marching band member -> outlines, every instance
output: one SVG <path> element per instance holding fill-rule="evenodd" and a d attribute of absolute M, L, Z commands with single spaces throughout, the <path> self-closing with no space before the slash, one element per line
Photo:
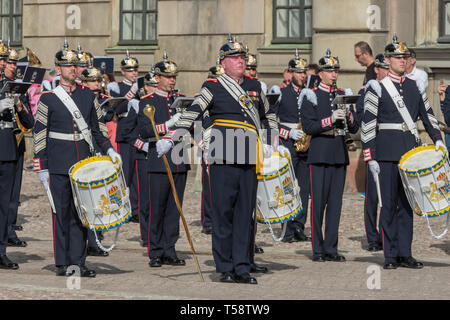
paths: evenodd
<path fill-rule="evenodd" d="M 305 85 L 307 66 L 306 60 L 300 58 L 297 51 L 294 58 L 289 61 L 288 65 L 288 69 L 292 74 L 292 79 L 290 84 L 281 88 L 281 95 L 278 101 L 274 106 L 276 114 L 279 120 L 279 125 L 280 129 L 279 134 L 281 143 L 288 149 L 291 155 L 293 169 L 300 187 L 300 194 L 302 205 L 302 211 L 295 219 L 288 222 L 285 235 L 282 242 L 309 241 L 312 239 L 304 234 L 304 227 L 306 222 L 307 216 L 309 197 L 309 170 L 307 162 L 308 151 L 297 151 L 294 145 L 295 142 L 304 136 L 304 132 L 298 128 L 300 121 L 300 116 L 298 104 L 299 97 Z"/>
<path fill-rule="evenodd" d="M 20 193 L 22 182 L 22 177 L 24 161 L 24 155 L 26 150 L 25 139 L 22 138 L 18 147 L 18 157 L 13 188 L 9 204 L 8 225 L 8 246 L 19 247 L 26 247 L 27 245 L 26 241 L 19 239 L 16 232 L 22 230 L 22 227 L 16 225 L 20 198 Z M 4 71 L 5 78 L 2 82 L 2 87 L 5 85 L 7 81 L 15 81 L 16 79 L 17 62 L 19 61 L 19 56 L 16 50 L 10 47 L 9 51 L 9 55 L 6 61 L 6 65 Z M 31 114 L 31 110 L 29 100 L 29 94 L 19 96 L 24 108 Z"/>
<path fill-rule="evenodd" d="M 173 95 L 178 71 L 176 63 L 168 59 L 167 54 L 164 52 L 164 58 L 154 66 L 155 80 L 159 84 L 154 93 L 143 97 L 139 103 L 138 124 L 139 134 L 142 139 L 141 143 L 143 147 L 144 141 L 149 140 L 148 148 L 147 175 L 148 186 L 149 224 L 148 249 L 150 261 L 150 267 L 160 267 L 164 264 L 178 266 L 185 266 L 185 260 L 178 258 L 175 248 L 176 243 L 179 237 L 179 227 L 180 217 L 164 163 L 158 156 L 155 135 L 165 135 L 182 115 L 169 107 L 180 94 Z M 187 178 L 187 172 L 191 166 L 183 163 L 183 153 L 175 153 L 167 158 L 173 175 L 177 193 L 182 204 Z M 154 118 L 158 132 L 154 132 L 151 122 L 143 112 L 147 104 L 154 106 L 155 110 Z M 183 143 L 190 145 L 190 140 Z"/>
<path fill-rule="evenodd" d="M 319 64 L 320 70 L 319 74 L 322 80 L 317 89 L 304 89 L 304 96 L 300 102 L 301 106 L 300 114 L 304 132 L 312 136 L 308 154 L 308 163 L 310 167 L 311 220 L 312 234 L 313 261 L 334 261 L 341 262 L 346 258 L 338 253 L 338 234 L 342 204 L 342 200 L 346 175 L 346 166 L 350 163 L 345 138 L 346 131 L 343 127 L 346 123 L 349 132 L 356 134 L 358 127 L 351 110 L 343 110 L 332 105 L 332 102 L 337 95 L 345 95 L 344 90 L 335 88 L 335 83 L 338 77 L 339 61 L 337 57 L 332 57 L 329 48 L 326 55 L 320 59 Z M 325 235 L 322 234 L 322 227 L 325 211 L 326 206 Z"/>
<path fill-rule="evenodd" d="M 149 206 L 148 171 L 148 162 L 147 158 L 149 146 L 149 142 L 145 142 L 142 144 L 143 140 L 142 137 L 137 137 L 134 145 L 136 149 L 136 167 L 137 185 L 139 204 L 138 210 L 139 214 L 139 222 L 142 246 L 148 248 L 149 244 L 149 216 L 150 210 Z M 153 66 L 149 73 L 144 76 L 144 93 L 142 97 L 150 96 L 157 90 L 158 82 L 154 73 Z"/>
<path fill-rule="evenodd" d="M 114 112 L 118 117 L 116 133 L 116 139 L 118 150 L 123 160 L 123 168 L 127 185 L 130 189 L 130 200 L 132 208 L 132 218 L 129 220 L 137 223 L 139 222 L 138 213 L 138 204 L 137 177 L 135 173 L 135 166 L 136 160 L 135 158 L 136 150 L 133 146 L 137 136 L 136 132 L 137 124 L 137 102 L 132 103 L 124 102 L 114 108 Z M 138 90 L 136 82 L 138 74 L 139 63 L 137 59 L 130 56 L 128 52 L 126 56 L 121 62 L 121 72 L 124 79 L 120 82 L 113 82 L 108 85 L 109 94 L 113 97 L 126 97 L 128 101 L 134 99 Z M 113 114 L 110 113 L 105 117 L 107 122 L 113 120 Z"/>
<path fill-rule="evenodd" d="M 230 38 L 219 50 L 220 62 L 226 72 L 215 80 L 209 80 L 204 83 L 200 92 L 191 106 L 186 109 L 176 124 L 156 146 L 156 150 L 159 156 L 170 151 L 183 134 L 193 126 L 193 122 L 207 110 L 213 123 L 209 145 L 205 147 L 210 167 L 212 206 L 212 250 L 217 272 L 222 274 L 220 282 L 257 284 L 257 280 L 250 275 L 251 268 L 248 253 L 250 248 L 251 218 L 256 202 L 257 180 L 256 174 L 262 170 L 263 150 L 266 156 L 271 155 L 272 145 L 263 145 L 259 139 L 261 127 L 260 121 L 264 122 L 267 127 L 278 133 L 277 123 L 273 113 L 269 113 L 269 105 L 259 82 L 244 76 L 246 64 L 245 57 L 247 52 L 242 44 Z M 237 145 L 238 136 L 245 130 L 251 137 L 241 144 L 242 150 Z M 278 150 L 283 153 L 288 152 L 282 146 L 278 146 Z M 278 144 L 278 137 L 274 137 Z M 249 96 L 257 98 L 253 100 Z"/>
<path fill-rule="evenodd" d="M 85 267 L 87 231 L 80 221 L 76 210 L 72 193 L 70 178 L 68 174 L 70 167 L 79 161 L 94 154 L 93 138 L 104 154 L 108 154 L 114 162 L 121 161 L 120 155 L 115 152 L 107 137 L 103 135 L 100 129 L 102 118 L 102 112 L 94 106 L 95 96 L 92 91 L 76 83 L 76 67 L 78 62 L 77 53 L 69 48 L 66 41 L 63 49 L 55 53 L 55 67 L 60 76 L 59 86 L 52 91 L 43 93 L 39 102 L 36 119 L 36 123 L 33 130 L 34 148 L 34 169 L 45 189 L 49 189 L 53 199 L 52 208 L 52 218 L 53 222 L 55 263 L 58 276 L 71 276 L 67 266 L 75 265 L 79 267 L 81 277 L 95 277 L 96 272 Z"/>
<path fill-rule="evenodd" d="M 267 95 L 267 87 L 266 83 L 262 81 L 257 78 L 257 65 L 258 67 L 256 55 L 249 53 L 248 52 L 246 59 L 246 69 L 244 75 L 247 77 L 251 78 L 260 82 L 261 83 L 261 87 L 265 95 Z"/>
<path fill-rule="evenodd" d="M 427 97 L 425 91 L 420 82 L 416 82 L 405 77 L 406 61 L 410 53 L 405 43 L 399 41 L 394 33 L 393 43 L 387 45 L 385 49 L 386 62 L 389 66 L 389 73 L 378 86 L 369 87 L 366 92 L 364 103 L 364 114 L 361 127 L 364 159 L 368 164 L 369 169 L 375 180 L 379 177 L 381 193 L 382 208 L 380 214 L 382 238 L 385 261 L 384 269 L 395 269 L 399 266 L 418 269 L 422 268 L 423 264 L 412 257 L 411 245 L 413 237 L 413 213 L 404 191 L 399 174 L 398 165 L 401 156 L 418 145 L 420 140 L 415 122 L 420 117 L 427 132 L 436 145 L 436 150 L 440 146 L 444 147 L 438 125 Z"/>
<path fill-rule="evenodd" d="M 382 250 L 381 223 L 380 222 L 377 230 L 378 200 L 376 185 L 373 176 L 369 171 L 369 168 L 366 164 L 365 182 L 364 220 L 365 228 L 368 243 L 368 251 L 373 252 Z M 356 119 L 360 127 L 362 119 L 364 113 L 364 99 L 365 93 L 369 87 L 375 88 L 379 88 L 379 82 L 387 76 L 389 72 L 389 65 L 385 62 L 385 58 L 383 54 L 378 54 L 375 58 L 374 67 L 374 71 L 377 77 L 376 80 L 369 80 L 364 88 L 360 90 L 359 94 L 361 95 L 356 104 L 356 113 L 357 111 Z"/>
<path fill-rule="evenodd" d="M 80 62 L 77 67 L 77 73 L 82 69 L 81 73 L 78 78 L 81 82 L 81 85 L 87 87 L 95 94 L 96 98 L 94 101 L 94 105 L 96 110 L 100 109 L 100 104 L 105 101 L 109 97 L 101 93 L 102 76 L 101 71 L 97 68 L 91 66 L 91 61 L 86 58 L 86 56 L 78 51 L 78 57 Z M 96 241 L 95 234 L 93 230 L 88 230 L 88 241 L 87 256 L 109 256 L 109 253 L 104 251 L 98 247 Z M 102 133 L 105 137 L 108 137 L 108 131 L 104 122 L 104 118 L 101 119 L 103 120 L 99 122 L 99 128 Z M 102 231 L 97 231 L 99 242 L 103 239 Z M 101 150 L 98 146 L 94 141 L 95 152 L 101 152 Z M 85 69 L 84 66 L 87 60 L 87 66 Z M 80 45 L 77 49 L 80 50 Z"/>
<path fill-rule="evenodd" d="M 212 234 L 212 203 L 210 178 L 210 167 L 206 160 L 204 156 L 202 156 L 202 194 L 201 213 L 202 233 L 208 234 Z M 206 130 L 211 127 L 212 123 L 207 110 L 203 115 L 202 126 L 202 139 L 199 145 L 201 150 L 204 151 L 205 147 L 205 139 L 207 139 L 207 135 Z M 225 73 L 224 69 L 220 63 L 220 59 L 218 59 L 216 66 L 210 68 L 209 71 L 207 80 L 213 81 L 219 76 Z"/>
<path fill-rule="evenodd" d="M 8 97 L 3 94 L 0 98 L 0 147 L 2 151 L 0 154 L 0 247 L 0 268 L 5 269 L 18 269 L 19 265 L 11 261 L 6 255 L 6 247 L 11 244 L 15 246 L 26 246 L 26 243 L 16 237 L 11 239 L 12 233 L 15 234 L 14 229 L 11 230 L 12 224 L 9 223 L 9 217 L 12 208 L 10 203 L 12 199 L 13 190 L 15 183 L 19 183 L 17 175 L 17 169 L 23 161 L 23 156 L 19 150 L 14 132 L 15 126 L 15 118 L 17 114 L 23 126 L 28 129 L 32 128 L 34 124 L 33 116 L 26 106 L 22 96 L 18 99 L 15 97 Z M 13 49 L 7 54 L 10 64 L 18 60 L 17 52 Z M 3 78 L 1 82 L 2 87 L 9 78 Z M 3 48 L 4 44 L 0 43 L 0 51 Z M 14 203 L 14 211 L 16 214 L 16 203 Z"/>
<path fill-rule="evenodd" d="M 83 83 L 82 82 L 81 78 L 83 71 L 87 69 L 88 67 L 92 66 L 93 61 L 93 57 L 91 53 L 82 50 L 81 46 L 79 43 L 77 47 L 77 52 L 78 62 L 76 70 L 77 77 L 76 82 L 79 84 Z"/>
<path fill-rule="evenodd" d="M 266 96 L 267 94 L 267 87 L 266 83 L 262 81 L 257 78 L 257 59 L 254 54 L 248 53 L 246 59 L 246 69 L 244 75 L 250 79 L 259 81 L 261 84 L 261 89 Z M 255 265 L 253 260 L 254 256 L 254 253 L 264 253 L 264 250 L 260 247 L 256 245 L 255 241 L 257 230 L 257 224 L 255 218 L 255 214 L 252 217 L 252 225 L 251 248 L 255 247 L 253 251 L 252 248 L 250 254 L 251 266 L 252 272 L 267 272 L 267 268 L 262 267 Z M 245 50 L 248 50 L 247 46 Z"/>

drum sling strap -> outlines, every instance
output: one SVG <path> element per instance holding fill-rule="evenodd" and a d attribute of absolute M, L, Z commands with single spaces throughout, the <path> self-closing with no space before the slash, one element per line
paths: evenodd
<path fill-rule="evenodd" d="M 416 142 L 420 146 L 421 142 L 415 122 L 413 121 L 409 112 L 403 99 L 394 85 L 392 81 L 389 77 L 385 77 L 381 82 L 383 84 L 398 110 L 409 131 L 415 136 Z"/>
<path fill-rule="evenodd" d="M 71 114 L 79 129 L 85 141 L 88 143 L 91 155 L 95 154 L 94 153 L 94 148 L 92 140 L 92 135 L 86 122 L 82 114 L 79 110 L 72 98 L 69 95 L 61 86 L 57 86 L 53 91 L 60 100 Z"/>
<path fill-rule="evenodd" d="M 257 137 L 256 168 L 256 172 L 258 173 L 262 172 L 263 166 L 263 157 L 262 136 L 262 132 L 260 120 L 259 113 L 252 101 L 252 100 L 237 82 L 232 78 L 225 74 L 223 74 L 217 78 L 218 82 L 222 85 L 234 100 L 237 101 L 242 108 L 250 118 L 253 122 L 255 124 L 254 129 Z"/>

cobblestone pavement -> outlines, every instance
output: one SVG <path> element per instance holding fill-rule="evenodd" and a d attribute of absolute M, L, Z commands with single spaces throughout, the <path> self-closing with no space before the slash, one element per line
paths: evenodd
<path fill-rule="evenodd" d="M 348 260 L 344 263 L 317 263 L 311 261 L 311 243 L 274 243 L 267 227 L 259 225 L 256 243 L 264 249 L 265 253 L 256 255 L 256 262 L 271 269 L 268 274 L 256 274 L 258 285 L 225 284 L 219 282 L 212 257 L 210 236 L 201 233 L 200 216 L 200 193 L 194 193 L 194 175 L 189 177 L 183 208 L 186 217 L 205 281 L 201 283 L 182 225 L 180 225 L 181 235 L 176 247 L 180 257 L 186 259 L 187 265 L 183 267 L 164 266 L 160 268 L 149 268 L 147 250 L 139 245 L 139 224 L 129 223 L 121 227 L 117 246 L 108 257 L 88 257 L 87 265 L 97 271 L 97 277 L 92 279 L 81 278 L 78 289 L 68 289 L 77 285 L 74 279 L 55 276 L 50 208 L 39 181 L 33 172 L 25 171 L 19 213 L 19 223 L 25 228 L 18 235 L 29 244 L 26 248 L 8 248 L 8 256 L 21 266 L 17 271 L 0 270 L 0 299 L 198 299 L 241 299 L 262 300 L 266 299 L 285 300 L 328 299 L 450 299 L 450 235 L 440 240 L 431 239 L 425 220 L 415 216 L 413 255 L 426 265 L 422 270 L 399 269 L 390 271 L 381 269 L 384 261 L 382 252 L 370 253 L 364 249 L 367 245 L 364 231 L 363 208 L 363 198 L 357 193 L 345 193 L 339 240 L 339 250 Z M 435 232 L 441 231 L 445 224 L 444 219 L 432 221 Z M 103 243 L 107 245 L 111 243 L 115 232 L 106 233 Z"/>

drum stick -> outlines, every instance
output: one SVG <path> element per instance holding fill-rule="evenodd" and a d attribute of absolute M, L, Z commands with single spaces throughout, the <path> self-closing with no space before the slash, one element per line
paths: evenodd
<path fill-rule="evenodd" d="M 378 201 L 379 203 L 379 207 L 382 208 L 382 202 L 380 186 L 379 175 L 378 174 L 374 175 L 374 177 L 377 191 Z"/>
<path fill-rule="evenodd" d="M 48 199 L 50 203 L 52 211 L 54 212 L 52 213 L 56 213 L 56 211 L 52 195 L 50 189 L 50 188 L 48 185 L 47 188 L 43 187 L 46 189 Z"/>
<path fill-rule="evenodd" d="M 202 282 L 204 282 L 204 280 L 199 264 L 195 251 L 188 227 L 187 223 L 184 216 L 178 195 L 173 178 L 173 177 L 166 155 L 162 155 L 162 156 L 169 179 L 177 207 L 182 220 L 189 244 Z M 160 140 L 157 132 L 155 123 L 154 118 L 155 107 L 147 104 L 144 110 L 144 114 L 150 119 L 155 135 L 157 143 Z"/>

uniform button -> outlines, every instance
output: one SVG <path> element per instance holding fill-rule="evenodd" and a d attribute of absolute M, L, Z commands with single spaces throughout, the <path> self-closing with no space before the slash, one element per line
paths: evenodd
<path fill-rule="evenodd" d="M 244 117 L 247 117 L 247 114 L 244 114 Z"/>

